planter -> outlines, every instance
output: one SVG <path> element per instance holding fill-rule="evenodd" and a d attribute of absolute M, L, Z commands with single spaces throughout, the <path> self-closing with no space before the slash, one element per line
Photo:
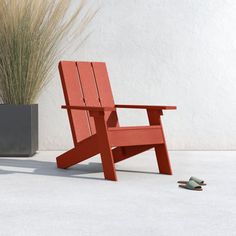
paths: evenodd
<path fill-rule="evenodd" d="M 38 149 L 38 104 L 26 105 L 15 105 L 1 104 L 0 107 L 0 156 L 31 156 L 35 154 Z"/>

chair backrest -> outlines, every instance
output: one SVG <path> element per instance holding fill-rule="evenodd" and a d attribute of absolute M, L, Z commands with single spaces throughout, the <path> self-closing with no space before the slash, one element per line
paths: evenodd
<path fill-rule="evenodd" d="M 101 62 L 87 62 L 65 61 L 61 61 L 59 64 L 59 69 L 66 105 L 75 106 L 104 106 L 113 107 L 115 106 L 107 71 L 105 63 Z M 86 111 L 76 110 L 68 110 L 68 115 L 70 123 L 74 144 L 96 133 L 94 122 L 93 118 L 88 115 L 90 114 Z M 116 111 L 109 111 L 105 113 L 105 117 L 108 127 L 114 127 L 119 125 Z"/>

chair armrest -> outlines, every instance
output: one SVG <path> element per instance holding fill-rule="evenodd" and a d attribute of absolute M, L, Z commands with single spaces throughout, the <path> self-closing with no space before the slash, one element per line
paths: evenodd
<path fill-rule="evenodd" d="M 174 110 L 178 108 L 175 106 L 162 106 L 146 105 L 128 105 L 122 104 L 118 104 L 114 106 L 116 107 L 114 108 L 124 108 L 137 109 L 141 109 L 156 110 Z"/>
<path fill-rule="evenodd" d="M 115 108 L 113 107 L 104 107 L 88 106 L 68 106 L 64 105 L 60 107 L 63 109 L 79 110 L 95 111 L 115 111 Z"/>

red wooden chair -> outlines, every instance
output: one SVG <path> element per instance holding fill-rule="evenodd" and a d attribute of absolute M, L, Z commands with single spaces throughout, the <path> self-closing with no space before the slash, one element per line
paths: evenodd
<path fill-rule="evenodd" d="M 116 181 L 117 179 L 114 163 L 121 161 L 152 148 L 155 148 L 156 155 L 160 173 L 172 175 L 172 173 L 169 159 L 164 135 L 161 120 L 162 110 L 173 109 L 177 108 L 174 106 L 157 106 L 135 105 L 115 105 L 114 102 L 105 63 L 99 62 L 87 62 L 61 61 L 59 64 L 59 69 L 66 105 L 61 107 L 67 109 L 70 125 L 74 143 L 74 148 L 57 157 L 57 164 L 58 168 L 67 168 L 100 153 L 105 179 Z M 150 126 L 143 126 L 121 127 L 119 125 L 116 109 L 117 108 L 146 109 Z"/>

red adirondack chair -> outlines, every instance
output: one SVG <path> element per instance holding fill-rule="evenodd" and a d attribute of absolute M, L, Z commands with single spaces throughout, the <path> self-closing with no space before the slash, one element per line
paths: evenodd
<path fill-rule="evenodd" d="M 116 181 L 117 179 L 114 163 L 121 161 L 152 148 L 154 148 L 160 173 L 172 175 L 172 173 L 164 135 L 161 120 L 162 110 L 176 109 L 176 106 L 158 106 L 136 105 L 116 105 L 114 102 L 107 71 L 105 63 L 99 62 L 87 62 L 61 61 L 59 64 L 59 69 L 66 105 L 61 107 L 67 109 L 74 144 L 74 148 L 57 157 L 57 166 L 64 169 L 76 164 L 100 153 L 105 179 Z M 120 127 L 119 125 L 116 108 L 146 109 L 150 126 L 142 126 Z"/>

